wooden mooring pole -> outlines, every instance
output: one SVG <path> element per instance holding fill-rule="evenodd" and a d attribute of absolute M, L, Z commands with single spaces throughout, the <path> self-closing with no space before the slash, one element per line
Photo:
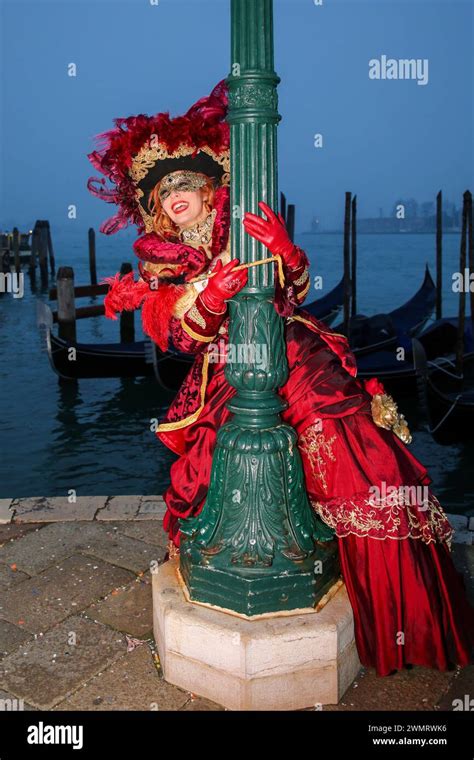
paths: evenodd
<path fill-rule="evenodd" d="M 350 308 L 351 295 L 350 268 L 350 233 L 351 211 L 351 192 L 345 192 L 345 199 L 344 224 L 344 291 L 343 318 L 343 333 L 349 338 Z"/>
<path fill-rule="evenodd" d="M 8 249 L 4 249 L 0 251 L 1 253 L 1 260 L 0 264 L 2 273 L 6 273 L 5 274 L 10 272 L 10 252 Z"/>
<path fill-rule="evenodd" d="M 468 257 L 469 273 L 471 276 L 474 272 L 474 244 L 473 221 L 473 214 L 472 193 L 468 191 L 467 227 L 467 235 Z M 474 292 L 470 286 L 469 290 L 470 298 L 471 333 L 471 340 L 474 340 Z"/>
<path fill-rule="evenodd" d="M 462 284 L 460 288 L 458 314 L 458 331 L 456 349 L 456 373 L 461 376 L 463 371 L 464 351 L 464 335 L 465 325 L 466 297 L 464 285 L 465 272 L 466 268 L 466 252 L 467 234 L 468 216 L 471 200 L 469 191 L 466 191 L 463 196 L 462 223 L 460 250 L 460 271 Z"/>
<path fill-rule="evenodd" d="M 50 225 L 49 221 L 45 222 L 46 229 L 47 245 L 49 257 L 50 271 L 53 277 L 55 273 L 55 260 L 52 239 Z"/>
<path fill-rule="evenodd" d="M 89 228 L 88 233 L 89 264 L 90 274 L 90 279 L 91 285 L 97 285 L 96 259 L 95 230 L 93 228 Z"/>
<path fill-rule="evenodd" d="M 357 196 L 355 195 L 352 200 L 351 209 L 352 212 L 351 217 L 351 291 L 351 315 L 355 317 L 357 310 L 357 295 L 356 291 L 357 283 L 356 277 L 357 271 L 357 226 L 356 222 L 357 208 Z"/>
<path fill-rule="evenodd" d="M 48 244 L 47 229 L 43 220 L 38 220 L 38 226 L 39 234 L 38 238 L 39 254 L 39 265 L 41 278 L 42 282 L 48 282 Z"/>
<path fill-rule="evenodd" d="M 12 247 L 13 245 L 14 262 L 15 272 L 19 273 L 21 268 L 20 257 L 20 252 L 19 248 L 20 244 L 20 237 L 18 228 L 14 226 L 13 230 Z"/>
<path fill-rule="evenodd" d="M 38 222 L 36 222 L 31 236 L 31 249 L 29 267 L 30 273 L 34 275 L 36 272 L 36 264 L 37 256 L 39 248 L 39 234 Z"/>
<path fill-rule="evenodd" d="M 287 213 L 287 206 L 286 197 L 284 193 L 280 191 L 280 211 L 281 215 L 285 221 L 286 223 Z"/>
<path fill-rule="evenodd" d="M 72 267 L 63 266 L 58 269 L 57 278 L 58 323 L 58 334 L 60 338 L 71 341 L 76 341 L 76 320 L 75 307 L 74 284 L 74 273 Z"/>
<path fill-rule="evenodd" d="M 436 318 L 437 320 L 442 318 L 442 191 L 440 190 L 437 195 L 436 200 Z"/>
<path fill-rule="evenodd" d="M 289 204 L 287 208 L 286 226 L 287 228 L 288 234 L 292 242 L 294 242 L 295 228 L 295 204 Z"/>
<path fill-rule="evenodd" d="M 134 342 L 135 338 L 134 311 L 127 311 L 123 310 L 120 315 L 120 341 L 123 343 L 130 343 Z M 120 272 L 121 276 L 133 271 L 132 263 L 124 262 L 121 266 Z"/>

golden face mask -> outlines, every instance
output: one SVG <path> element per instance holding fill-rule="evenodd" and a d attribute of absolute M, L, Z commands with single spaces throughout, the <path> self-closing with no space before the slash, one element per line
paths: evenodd
<path fill-rule="evenodd" d="M 187 170 L 180 170 L 166 175 L 161 181 L 159 196 L 161 203 L 168 198 L 173 191 L 195 191 L 205 185 L 207 180 L 203 175 Z"/>

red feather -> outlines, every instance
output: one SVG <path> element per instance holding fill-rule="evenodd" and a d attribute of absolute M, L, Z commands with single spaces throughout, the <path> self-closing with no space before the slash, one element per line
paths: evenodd
<path fill-rule="evenodd" d="M 139 307 L 143 300 L 150 292 L 148 284 L 142 280 L 134 281 L 134 273 L 131 272 L 121 277 L 120 273 L 116 273 L 113 277 L 108 277 L 101 281 L 101 284 L 107 283 L 111 286 L 104 299 L 105 313 L 105 317 L 116 320 L 116 313 L 125 310 L 132 311 Z"/>
<path fill-rule="evenodd" d="M 150 291 L 151 295 L 145 301 L 142 308 L 142 321 L 143 331 L 152 338 L 162 351 L 167 351 L 170 333 L 170 322 L 175 304 L 179 298 L 185 291 L 185 285 L 162 284 L 157 291 Z"/>
<path fill-rule="evenodd" d="M 124 310 L 132 311 L 142 306 L 141 314 L 143 331 L 164 351 L 168 350 L 169 332 L 169 325 L 176 302 L 185 293 L 185 286 L 163 283 L 159 285 L 158 289 L 151 289 L 147 283 L 141 280 L 133 281 L 134 273 L 130 272 L 121 277 L 119 273 L 112 277 L 105 278 L 102 282 L 110 284 L 110 289 L 104 299 L 105 317 L 116 320 L 116 313 Z"/>

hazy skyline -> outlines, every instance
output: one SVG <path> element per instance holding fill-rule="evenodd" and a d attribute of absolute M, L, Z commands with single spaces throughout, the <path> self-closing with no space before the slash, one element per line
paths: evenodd
<path fill-rule="evenodd" d="M 434 200 L 437 190 L 459 207 L 464 189 L 473 186 L 473 2 L 458 0 L 447 3 L 430 0 L 353 2 L 301 0 L 275 0 L 275 70 L 282 80 L 279 89 L 279 185 L 297 208 L 297 231 L 307 230 L 315 213 L 326 228 L 341 226 L 345 190 L 357 193 L 359 216 L 378 216 L 381 207 L 387 214 L 398 197 L 414 197 L 420 202 Z M 1 89 L 0 228 L 27 227 L 37 218 L 47 218 L 56 226 L 96 227 L 116 209 L 90 196 L 86 188 L 87 177 L 97 174 L 85 156 L 94 148 L 93 135 L 111 129 L 113 117 L 167 110 L 176 116 L 209 91 L 230 69 L 229 0 L 160 0 L 156 6 L 145 0 L 48 1 L 1 0 Z M 370 78 L 389 75 L 388 60 L 416 59 L 418 79 Z M 77 207 L 77 221 L 67 220 L 67 210 L 72 203 Z M 77 66 L 77 76 L 68 76 L 68 64 Z M 316 134 L 322 134 L 323 147 L 314 147 Z"/>

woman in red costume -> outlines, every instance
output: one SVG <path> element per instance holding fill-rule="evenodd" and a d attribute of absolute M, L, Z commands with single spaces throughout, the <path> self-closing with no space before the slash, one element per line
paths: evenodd
<path fill-rule="evenodd" d="M 405 447 L 411 436 L 395 404 L 376 380 L 363 384 L 356 378 L 356 363 L 344 336 L 336 334 L 300 308 L 309 290 L 309 265 L 305 253 L 290 241 L 282 219 L 261 201 L 262 216 L 246 213 L 242 222 L 247 233 L 263 243 L 276 259 L 275 309 L 284 318 L 289 377 L 279 392 L 288 405 L 281 418 L 296 429 L 309 499 L 316 513 L 337 535 L 342 573 L 354 613 L 356 641 L 361 662 L 383 676 L 408 664 L 442 668 L 471 663 L 474 636 L 474 612 L 466 600 L 462 578 L 455 569 L 450 553 L 451 527 L 437 499 L 428 489 L 430 479 L 425 468 Z M 115 120 L 115 129 L 99 136 L 100 148 L 89 155 L 92 164 L 115 184 L 107 191 L 103 179 L 89 179 L 89 188 L 94 194 L 119 206 L 119 212 L 100 227 L 107 235 L 133 222 L 141 234 L 134 244 L 140 277 L 135 282 L 133 273 L 108 279 L 112 287 L 105 299 L 106 315 L 114 319 L 117 311 L 141 308 L 143 329 L 164 352 L 171 344 L 179 351 L 195 355 L 194 363 L 158 430 L 157 437 L 179 456 L 171 468 L 171 484 L 164 495 L 167 511 L 164 520 L 171 556 L 179 554 L 179 519 L 198 514 L 206 498 L 217 431 L 231 416 L 225 405 L 236 391 L 224 377 L 225 350 L 216 362 L 216 346 L 225 346 L 228 338 L 228 300 L 246 285 L 247 271 L 229 256 L 229 128 L 226 122 L 227 94 L 224 81 L 206 98 L 199 100 L 184 116 L 171 119 L 168 113 Z"/>

